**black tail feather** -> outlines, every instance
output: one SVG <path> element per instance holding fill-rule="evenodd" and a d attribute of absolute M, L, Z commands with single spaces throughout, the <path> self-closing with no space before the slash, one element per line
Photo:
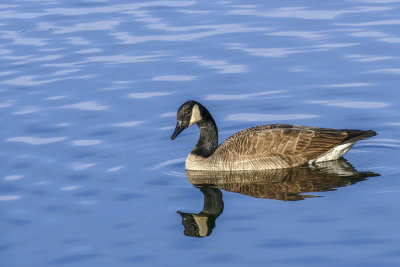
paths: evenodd
<path fill-rule="evenodd" d="M 346 142 L 350 140 L 353 142 L 372 137 L 377 135 L 377 133 L 376 132 L 372 130 L 368 130 L 364 131 L 365 130 L 359 130 L 345 129 L 342 131 L 345 131 L 348 135 L 348 137 L 342 141 L 344 142 L 342 143 Z"/>

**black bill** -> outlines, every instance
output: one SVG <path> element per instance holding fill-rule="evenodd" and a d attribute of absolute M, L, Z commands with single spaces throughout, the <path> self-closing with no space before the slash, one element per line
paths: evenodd
<path fill-rule="evenodd" d="M 173 140 L 185 129 L 181 124 L 180 121 L 179 123 L 178 121 L 174 132 L 172 136 L 171 137 L 172 141 Z"/>

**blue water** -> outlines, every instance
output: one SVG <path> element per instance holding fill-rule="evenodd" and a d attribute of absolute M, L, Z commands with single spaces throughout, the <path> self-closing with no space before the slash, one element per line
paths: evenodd
<path fill-rule="evenodd" d="M 0 3 L 0 114 L 2 124 L 0 136 L 0 266 L 208 266 L 400 266 L 400 169 L 399 165 L 400 147 L 400 0 L 310 1 L 117 1 L 5 0 Z M 358 143 L 345 157 L 357 171 L 379 174 L 347 185 L 339 185 L 302 194 L 316 197 L 293 201 L 257 197 L 222 189 L 209 189 L 221 194 L 225 208 L 217 217 L 211 234 L 203 238 L 187 236 L 178 211 L 197 214 L 202 211 L 204 198 L 201 189 L 193 186 L 185 176 L 184 161 L 199 136 L 196 126 L 184 131 L 174 142 L 170 140 L 178 107 L 188 99 L 198 100 L 209 109 L 218 124 L 221 140 L 242 129 L 260 124 L 285 123 L 335 128 L 374 129 L 379 136 Z"/>

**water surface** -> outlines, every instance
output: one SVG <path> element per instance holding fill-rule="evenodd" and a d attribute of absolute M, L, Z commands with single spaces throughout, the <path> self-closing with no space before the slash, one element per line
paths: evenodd
<path fill-rule="evenodd" d="M 399 0 L 311 1 L 248 1 L 244 3 L 237 1 L 113 1 L 5 0 L 0 5 L 0 115 L 3 125 L 0 135 L 0 226 L 2 237 L 0 244 L 0 266 L 181 266 L 185 265 L 262 266 L 398 266 L 400 262 L 399 204 L 400 200 L 399 136 L 400 122 L 400 59 Z M 379 136 L 358 143 L 345 157 L 356 172 L 380 174 L 349 180 L 344 177 L 322 188 L 317 186 L 296 193 L 295 199 L 253 195 L 227 187 L 194 187 L 186 177 L 183 162 L 199 136 L 196 126 L 186 130 L 173 143 L 170 139 L 175 123 L 175 112 L 182 103 L 190 99 L 198 100 L 208 108 L 217 122 L 221 141 L 239 130 L 256 125 L 276 122 L 335 128 L 375 129 Z M 217 200 L 212 214 L 215 225 L 207 237 L 199 238 L 185 235 L 181 216 L 176 213 L 198 214 L 203 211 L 205 193 Z"/>

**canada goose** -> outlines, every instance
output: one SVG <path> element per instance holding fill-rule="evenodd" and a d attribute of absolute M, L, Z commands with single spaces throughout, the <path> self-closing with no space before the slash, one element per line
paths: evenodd
<path fill-rule="evenodd" d="M 196 123 L 200 130 L 200 138 L 184 163 L 187 170 L 229 171 L 246 170 L 259 170 L 287 168 L 337 159 L 341 157 L 359 140 L 377 135 L 374 131 L 353 130 L 347 129 L 334 129 L 281 124 L 262 125 L 243 130 L 234 134 L 218 146 L 218 132 L 216 124 L 209 111 L 198 102 L 192 100 L 184 103 L 177 111 L 177 124 L 171 139 L 173 140 L 185 129 Z"/>

